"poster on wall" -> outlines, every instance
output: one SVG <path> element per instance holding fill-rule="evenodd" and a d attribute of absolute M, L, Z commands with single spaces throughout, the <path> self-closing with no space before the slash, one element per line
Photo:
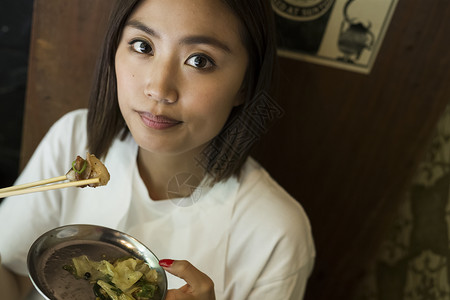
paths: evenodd
<path fill-rule="evenodd" d="M 357 72 L 369 74 L 374 63 L 398 0 L 271 0 L 272 6 L 275 13 L 275 17 L 278 33 L 278 54 L 282 56 L 335 67 Z"/>

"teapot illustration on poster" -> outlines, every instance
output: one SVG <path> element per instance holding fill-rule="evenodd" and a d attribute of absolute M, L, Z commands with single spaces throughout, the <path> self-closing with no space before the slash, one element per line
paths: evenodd
<path fill-rule="evenodd" d="M 348 9 L 350 5 L 354 0 L 348 0 L 344 7 L 343 13 L 344 15 L 344 19 L 341 24 L 339 36 L 338 41 L 338 46 L 339 50 L 344 54 L 337 59 L 345 62 L 352 63 L 360 58 L 362 51 L 366 49 L 366 50 L 370 51 L 376 38 L 371 30 L 371 23 L 369 20 L 366 25 L 361 21 L 356 18 L 349 17 L 348 13 Z"/>
<path fill-rule="evenodd" d="M 334 67 L 362 73 L 370 73 L 393 14 L 398 0 L 271 0 L 277 25 L 278 35 L 277 45 L 279 55 L 286 57 Z"/>

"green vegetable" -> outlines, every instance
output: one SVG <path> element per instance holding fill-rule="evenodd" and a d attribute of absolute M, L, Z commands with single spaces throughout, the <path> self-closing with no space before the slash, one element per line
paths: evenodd
<path fill-rule="evenodd" d="M 77 170 L 75 166 L 76 165 L 76 161 L 75 159 L 72 163 L 72 169 L 79 174 L 83 173 L 85 170 L 87 166 L 87 162 L 85 159 L 84 162 L 83 166 L 81 170 Z"/>
<path fill-rule="evenodd" d="M 148 282 L 144 280 L 140 280 L 137 284 L 138 288 L 132 295 L 137 299 L 151 299 L 155 296 L 156 288 L 157 286 Z"/>

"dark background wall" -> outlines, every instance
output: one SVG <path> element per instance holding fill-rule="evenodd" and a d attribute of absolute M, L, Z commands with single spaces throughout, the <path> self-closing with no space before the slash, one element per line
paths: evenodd
<path fill-rule="evenodd" d="M 1 122 L 0 137 L 0 187 L 11 185 L 17 176 L 19 167 L 19 163 L 24 103 L 26 89 L 27 69 L 33 2 L 32 0 L 2 0 L 0 3 L 0 118 Z"/>

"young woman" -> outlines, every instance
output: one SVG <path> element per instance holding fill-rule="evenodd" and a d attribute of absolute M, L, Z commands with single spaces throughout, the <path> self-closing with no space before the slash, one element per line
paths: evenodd
<path fill-rule="evenodd" d="M 159 257 L 169 257 L 159 262 L 169 274 L 169 292 L 166 299 L 301 299 L 313 264 L 315 253 L 308 220 L 301 206 L 280 187 L 249 155 L 252 144 L 266 128 L 270 115 L 261 115 L 258 107 L 277 108 L 270 97 L 276 56 L 271 6 L 267 0 L 124 0 L 118 1 L 111 18 L 98 68 L 89 108 L 71 112 L 55 123 L 43 140 L 18 180 L 17 184 L 65 174 L 75 156 L 89 151 L 102 158 L 112 177 L 107 186 L 94 189 L 66 189 L 20 196 L 5 200 L 0 209 L 0 219 L 5 226 L 0 227 L 0 252 L 2 256 L 0 279 L 1 290 L 11 292 L 11 299 L 20 299 L 31 287 L 26 275 L 26 258 L 29 247 L 36 238 L 48 230 L 62 225 L 78 223 L 96 224 L 121 230 L 135 237 L 145 244 Z"/>

